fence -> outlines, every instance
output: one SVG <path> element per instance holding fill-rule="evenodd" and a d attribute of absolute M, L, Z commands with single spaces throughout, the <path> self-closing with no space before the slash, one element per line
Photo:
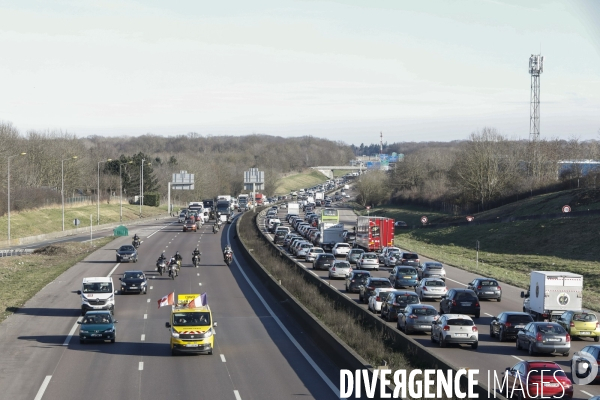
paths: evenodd
<path fill-rule="evenodd" d="M 19 256 L 33 253 L 34 249 L 10 249 L 6 250 L 0 250 L 0 257 Z"/>

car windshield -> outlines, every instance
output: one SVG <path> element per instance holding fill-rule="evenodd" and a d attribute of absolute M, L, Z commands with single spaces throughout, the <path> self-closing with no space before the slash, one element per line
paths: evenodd
<path fill-rule="evenodd" d="M 481 281 L 480 282 L 481 286 L 498 286 L 498 283 L 496 281 L 488 280 L 483 280 Z"/>
<path fill-rule="evenodd" d="M 401 274 L 413 275 L 416 274 L 416 270 L 412 268 L 402 268 L 398 270 L 398 273 Z"/>
<path fill-rule="evenodd" d="M 440 264 L 426 264 L 426 268 L 429 269 L 441 269 L 444 267 Z"/>
<path fill-rule="evenodd" d="M 404 258 L 407 259 L 418 259 L 418 255 L 413 253 L 404 253 Z"/>
<path fill-rule="evenodd" d="M 351 267 L 349 263 L 347 262 L 337 262 L 333 265 L 337 268 L 349 268 Z"/>
<path fill-rule="evenodd" d="M 188 312 L 184 313 L 173 313 L 173 326 L 200 326 L 211 325 L 210 312 Z"/>
<path fill-rule="evenodd" d="M 546 333 L 551 334 L 562 334 L 566 332 L 560 325 L 556 324 L 549 324 L 547 325 L 538 325 L 537 327 L 537 331 L 546 334 Z"/>
<path fill-rule="evenodd" d="M 369 286 L 374 287 L 391 287 L 391 283 L 387 280 L 371 280 L 371 283 L 370 281 Z"/>
<path fill-rule="evenodd" d="M 400 252 L 398 251 L 391 251 L 393 252 L 389 252 L 389 256 L 392 257 L 398 257 L 400 256 Z"/>
<path fill-rule="evenodd" d="M 96 282 L 92 283 L 84 283 L 83 286 L 83 293 L 111 293 L 112 291 L 112 283 L 108 282 Z"/>
<path fill-rule="evenodd" d="M 444 287 L 445 285 L 445 283 L 441 281 L 438 281 L 433 280 L 429 281 L 425 281 L 425 284 L 423 285 L 430 287 Z"/>
<path fill-rule="evenodd" d="M 353 279 L 362 279 L 366 278 L 370 276 L 370 274 L 364 273 L 356 273 L 355 275 L 354 273 Z"/>
<path fill-rule="evenodd" d="M 135 248 L 133 246 L 129 245 L 125 245 L 120 247 L 119 251 L 126 252 L 128 251 L 131 252 L 135 251 Z"/>
<path fill-rule="evenodd" d="M 469 319 L 451 319 L 447 321 L 447 325 L 452 326 L 473 326 L 474 324 L 475 323 L 471 320 Z"/>
<path fill-rule="evenodd" d="M 555 376 L 567 377 L 566 376 L 566 375 L 562 369 L 558 367 L 544 365 L 544 366 L 538 369 L 537 368 L 529 370 L 529 375 L 532 376 L 538 376 L 538 377 L 543 374 L 544 378 L 546 378 L 550 380 Z"/>
<path fill-rule="evenodd" d="M 509 315 L 507 318 L 507 322 L 516 323 L 527 323 L 532 322 L 532 318 L 530 316 L 526 315 Z"/>
<path fill-rule="evenodd" d="M 386 301 L 389 296 L 391 292 L 382 291 L 384 292 L 379 292 L 379 296 L 381 300 L 382 301 Z"/>
<path fill-rule="evenodd" d="M 87 315 L 83 318 L 82 323 L 82 324 L 86 325 L 93 324 L 110 324 L 112 323 L 112 319 L 110 313 L 102 313 L 104 314 L 99 314 Z"/>
<path fill-rule="evenodd" d="M 395 303 L 402 305 L 413 304 L 418 304 L 419 302 L 418 296 L 407 294 L 409 295 L 402 294 L 404 295 L 397 295 L 395 299 Z"/>
<path fill-rule="evenodd" d="M 123 276 L 123 279 L 142 279 L 143 277 L 143 273 L 141 272 L 125 272 Z"/>
<path fill-rule="evenodd" d="M 587 313 L 583 313 L 579 314 L 574 314 L 573 319 L 573 321 L 589 322 L 593 322 L 597 321 L 597 319 L 596 315 Z"/>
<path fill-rule="evenodd" d="M 477 299 L 477 298 L 474 294 L 466 292 L 460 293 L 461 292 L 457 293 L 456 300 L 463 301 L 476 301 Z"/>
<path fill-rule="evenodd" d="M 412 314 L 416 315 L 427 316 L 437 315 L 437 310 L 433 308 L 428 307 L 425 307 L 421 308 L 417 308 L 413 309 Z"/>
<path fill-rule="evenodd" d="M 377 255 L 371 253 L 371 254 L 368 253 L 363 255 L 363 259 L 377 259 Z"/>

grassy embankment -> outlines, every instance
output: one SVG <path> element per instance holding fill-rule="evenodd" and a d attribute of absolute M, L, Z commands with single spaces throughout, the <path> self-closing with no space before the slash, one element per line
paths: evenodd
<path fill-rule="evenodd" d="M 6 257 L 0 258 L 0 322 L 4 320 L 49 283 L 56 279 L 62 273 L 89 255 L 114 239 L 114 236 L 93 240 L 93 246 L 89 243 L 66 243 L 48 246 L 40 249 L 34 254 L 23 256 Z"/>
<path fill-rule="evenodd" d="M 305 172 L 297 174 L 289 175 L 285 177 L 281 178 L 280 182 L 275 191 L 275 194 L 280 195 L 288 194 L 292 191 L 296 191 L 300 188 L 306 188 L 311 187 L 320 183 L 325 182 L 328 178 L 324 175 L 318 171 L 310 169 Z"/>
<path fill-rule="evenodd" d="M 528 285 L 530 271 L 537 270 L 566 271 L 584 275 L 584 307 L 600 311 L 600 247 L 598 243 L 599 235 L 600 215 L 576 218 L 544 220 L 518 221 L 506 223 L 495 223 L 469 226 L 421 229 L 396 230 L 395 242 L 398 246 L 471 272 L 496 278 L 503 282 L 523 288 Z M 570 204 L 574 211 L 600 208 L 600 202 L 596 202 L 600 191 L 581 190 L 562 192 L 538 196 L 482 213 L 474 215 L 476 219 L 556 213 L 566 204 Z M 386 207 L 371 209 L 371 215 L 386 216 L 405 221 L 410 225 L 420 226 L 420 216 L 427 215 L 430 222 L 446 220 L 444 215 L 413 207 Z M 480 240 L 479 267 L 476 263 L 475 242 Z"/>
<path fill-rule="evenodd" d="M 62 230 L 62 209 L 59 205 L 54 207 L 15 212 L 11 212 L 11 239 L 45 234 Z M 89 231 L 90 221 L 90 215 L 92 215 L 93 226 L 97 225 L 97 205 L 86 205 L 76 206 L 65 206 L 65 230 L 75 229 L 73 222 L 76 218 L 80 220 L 79 229 Z M 100 204 L 100 223 L 103 224 L 119 222 L 120 216 L 120 208 L 118 204 Z M 123 222 L 139 220 L 139 205 L 123 204 Z M 158 207 L 142 206 L 142 217 L 148 217 L 166 215 L 167 205 Z M 0 240 L 7 240 L 7 228 L 8 220 L 6 214 L 0 218 Z"/>

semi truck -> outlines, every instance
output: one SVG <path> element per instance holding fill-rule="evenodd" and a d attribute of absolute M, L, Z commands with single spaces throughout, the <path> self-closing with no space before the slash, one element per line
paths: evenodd
<path fill-rule="evenodd" d="M 242 209 L 243 211 L 248 205 L 249 195 L 247 194 L 240 194 L 238 197 L 238 207 Z"/>
<path fill-rule="evenodd" d="M 315 245 L 322 248 L 327 252 L 331 252 L 333 247 L 337 243 L 343 243 L 344 241 L 343 237 L 344 225 L 340 223 L 337 224 L 328 222 L 321 222 L 318 227 L 320 232 L 317 241 Z"/>
<path fill-rule="evenodd" d="M 394 219 L 385 217 L 367 216 L 359 216 L 357 221 L 356 234 L 356 245 L 368 252 L 381 252 L 383 247 L 394 246 Z"/>
<path fill-rule="evenodd" d="M 262 206 L 263 204 L 264 195 L 261 193 L 256 193 L 255 196 L 255 200 L 256 206 Z"/>
<path fill-rule="evenodd" d="M 549 321 L 558 319 L 564 312 L 570 310 L 577 311 L 582 310 L 583 276 L 575 273 L 555 271 L 532 271 L 530 275 L 530 284 L 526 292 L 520 292 L 523 299 L 523 311 L 528 313 L 533 317 L 535 321 Z"/>
<path fill-rule="evenodd" d="M 288 214 L 299 215 L 300 215 L 300 204 L 297 202 L 289 202 L 287 206 L 287 208 Z"/>

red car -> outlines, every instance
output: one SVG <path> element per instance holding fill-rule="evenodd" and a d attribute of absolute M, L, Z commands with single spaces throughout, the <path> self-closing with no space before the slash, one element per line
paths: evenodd
<path fill-rule="evenodd" d="M 516 364 L 512 367 L 506 369 L 504 382 L 508 385 L 504 389 L 504 393 L 507 398 L 516 397 L 524 399 L 544 398 L 563 399 L 572 399 L 573 395 L 573 384 L 559 365 L 555 362 L 539 361 L 523 361 Z M 521 389 L 521 381 L 525 387 Z"/>

